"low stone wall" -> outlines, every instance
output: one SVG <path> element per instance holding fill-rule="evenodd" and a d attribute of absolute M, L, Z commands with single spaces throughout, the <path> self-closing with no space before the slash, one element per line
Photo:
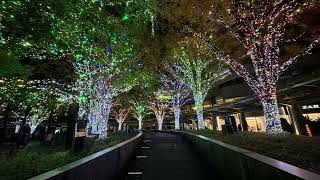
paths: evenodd
<path fill-rule="evenodd" d="M 252 180 L 292 180 L 299 179 L 316 180 L 320 180 L 320 175 L 311 172 L 294 166 L 262 155 L 257 153 L 253 152 L 240 148 L 218 141 L 202 136 L 190 133 L 184 132 L 174 131 L 170 133 L 178 134 L 182 136 L 194 146 L 201 154 L 203 158 L 208 160 L 213 169 L 213 178 L 215 173 L 216 174 L 223 179 Z"/>
<path fill-rule="evenodd" d="M 53 180 L 109 180 L 120 174 L 128 160 L 130 159 L 132 154 L 142 139 L 143 134 L 141 133 L 135 137 L 114 146 L 106 149 L 69 164 L 32 178 L 29 180 L 42 180 L 46 179 Z"/>

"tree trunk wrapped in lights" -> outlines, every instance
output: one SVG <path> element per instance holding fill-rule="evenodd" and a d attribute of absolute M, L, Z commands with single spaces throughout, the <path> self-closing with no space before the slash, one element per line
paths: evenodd
<path fill-rule="evenodd" d="M 103 138 L 107 137 L 108 120 L 109 120 L 110 113 L 112 109 L 113 103 L 113 99 L 121 93 L 129 91 L 135 84 L 131 84 L 127 83 L 124 80 L 122 84 L 126 84 L 126 87 L 122 87 L 113 85 L 111 84 L 116 82 L 114 80 L 113 82 L 111 77 L 103 79 L 96 79 L 93 84 L 96 86 L 92 89 L 94 93 L 92 98 L 90 99 L 91 105 L 89 108 L 89 113 L 88 120 L 89 118 L 88 126 L 88 130 L 90 134 L 98 134 L 100 139 Z M 133 80 L 131 83 L 135 83 Z"/>
<path fill-rule="evenodd" d="M 156 99 L 154 99 L 150 101 L 149 107 L 154 113 L 156 117 L 158 128 L 159 131 L 162 130 L 163 124 L 164 119 L 166 111 L 169 105 L 170 104 L 166 101 L 159 99 L 160 100 Z"/>
<path fill-rule="evenodd" d="M 175 129 L 180 129 L 180 120 L 181 108 L 191 99 L 186 99 L 189 95 L 189 91 L 182 79 L 182 72 L 179 72 L 179 68 L 176 67 L 170 68 L 167 65 L 166 69 L 169 73 L 169 75 L 165 75 L 163 72 L 161 75 L 161 83 L 167 92 L 168 91 L 171 97 L 171 101 L 170 102 L 171 108 L 173 111 L 175 119 Z"/>
<path fill-rule="evenodd" d="M 181 107 L 179 106 L 173 106 L 173 110 L 175 119 L 175 129 L 178 130 L 180 129 L 180 121 Z"/>
<path fill-rule="evenodd" d="M 198 123 L 198 128 L 201 129 L 205 129 L 204 117 L 203 116 L 204 110 L 203 105 L 204 99 L 198 96 L 198 98 L 195 98 L 195 104 L 197 117 Z"/>
<path fill-rule="evenodd" d="M 307 0 L 303 1 L 293 0 L 288 1 L 280 0 L 274 0 L 272 1 L 261 1 L 244 3 L 243 1 L 235 1 L 226 8 L 221 6 L 224 3 L 218 3 L 219 5 L 214 7 L 210 15 L 215 15 L 214 19 L 217 19 L 217 24 L 223 25 L 228 31 L 244 48 L 251 60 L 254 69 L 254 73 L 250 73 L 245 66 L 241 64 L 232 56 L 218 48 L 216 44 L 211 43 L 211 50 L 216 56 L 227 64 L 240 76 L 245 80 L 262 104 L 266 123 L 266 131 L 269 133 L 278 133 L 282 132 L 279 111 L 277 101 L 277 94 L 276 87 L 282 73 L 286 71 L 292 64 L 298 61 L 300 57 L 311 53 L 313 47 L 317 44 L 320 39 L 318 34 L 312 41 L 309 46 L 301 47 L 302 43 L 298 43 L 300 39 L 303 39 L 306 33 L 299 33 L 288 35 L 286 29 L 297 22 L 297 18 L 304 10 L 318 4 L 313 0 Z M 291 47 L 295 47 L 295 52 L 291 52 L 291 57 L 281 57 L 281 50 L 284 46 L 290 44 Z M 215 40 L 209 32 L 209 39 Z M 197 34 L 198 37 L 204 36 Z M 228 9 L 224 12 L 220 12 L 226 9 Z"/>
<path fill-rule="evenodd" d="M 115 35 L 108 37 L 113 44 L 108 44 L 109 48 L 101 52 L 100 50 L 100 46 L 96 47 L 98 54 L 94 50 L 87 60 L 81 55 L 78 57 L 79 61 L 78 66 L 81 67 L 81 62 L 86 65 L 78 71 L 80 72 L 79 91 L 85 96 L 80 96 L 81 111 L 80 115 L 84 114 L 84 119 L 88 118 L 89 121 L 87 129 L 89 134 L 99 135 L 99 138 L 103 138 L 107 137 L 108 120 L 112 109 L 112 100 L 120 94 L 130 90 L 145 79 L 144 72 L 139 70 L 131 71 L 131 68 L 134 62 L 128 54 L 133 53 L 133 46 L 127 36 L 119 34 L 118 36 Z"/>
<path fill-rule="evenodd" d="M 130 101 L 131 105 L 131 108 L 133 112 L 133 116 L 138 120 L 138 127 L 139 131 L 141 131 L 143 127 L 143 118 L 151 113 L 149 112 L 147 107 L 144 103 L 140 102 Z"/>
<path fill-rule="evenodd" d="M 224 67 L 222 63 L 213 56 L 210 53 L 207 42 L 200 38 L 196 36 L 191 36 L 193 37 L 186 38 L 179 43 L 182 49 L 178 49 L 179 54 L 176 51 L 176 57 L 178 57 L 178 62 L 176 65 L 184 75 L 182 79 L 192 92 L 195 103 L 198 123 L 198 129 L 205 129 L 205 125 L 203 115 L 203 104 L 208 92 L 214 83 L 223 78 L 228 74 L 228 70 Z"/>
<path fill-rule="evenodd" d="M 98 121 L 98 126 L 99 138 L 102 139 L 107 137 L 108 123 L 111 110 L 112 106 L 112 99 L 103 99 L 105 100 L 101 100 L 100 103 L 99 107 L 100 109 L 100 117 Z"/>

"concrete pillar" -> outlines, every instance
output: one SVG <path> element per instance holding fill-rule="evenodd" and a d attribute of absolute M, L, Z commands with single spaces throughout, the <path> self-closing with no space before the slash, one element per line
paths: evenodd
<path fill-rule="evenodd" d="M 217 130 L 218 126 L 218 123 L 217 116 L 213 116 L 212 119 L 212 126 L 213 130 Z"/>
<path fill-rule="evenodd" d="M 217 130 L 221 131 L 222 129 L 220 121 L 220 117 L 218 116 L 216 116 L 217 126 Z"/>
<path fill-rule="evenodd" d="M 67 127 L 66 140 L 65 149 L 69 150 L 74 148 L 75 139 L 76 123 L 78 119 L 78 115 L 79 107 L 78 103 L 77 103 L 70 105 L 68 112 L 69 115 L 67 123 Z"/>
<path fill-rule="evenodd" d="M 248 131 L 248 125 L 246 120 L 245 113 L 244 112 L 240 112 L 240 121 L 242 129 L 242 131 Z"/>
<path fill-rule="evenodd" d="M 305 129 L 303 128 L 305 127 L 304 118 L 302 114 L 301 110 L 298 104 L 294 103 L 290 105 L 289 104 L 288 108 L 290 112 L 289 113 L 294 125 L 295 133 L 298 135 L 305 135 L 307 134 Z"/>

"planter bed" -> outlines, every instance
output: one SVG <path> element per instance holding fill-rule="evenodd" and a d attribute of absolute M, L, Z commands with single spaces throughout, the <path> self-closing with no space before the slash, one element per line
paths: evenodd
<path fill-rule="evenodd" d="M 8 180 L 15 180 L 31 178 L 32 177 L 51 170 L 57 168 L 85 157 L 120 143 L 133 137 L 138 133 L 116 133 L 110 135 L 106 140 L 100 140 L 96 141 L 94 145 L 88 150 L 76 153 L 64 150 L 62 146 L 51 148 L 45 145 L 35 145 L 20 151 L 15 155 L 11 157 L 7 155 L 3 154 L 0 157 L 0 175 L 1 179 Z"/>
<path fill-rule="evenodd" d="M 254 133 L 248 132 L 238 133 L 231 135 L 223 135 L 221 131 L 207 130 L 192 130 L 187 132 L 205 136 L 206 137 L 220 141 L 251 151 L 256 152 L 269 157 L 288 163 L 315 173 L 320 174 L 320 138 L 317 137 L 311 138 L 304 136 L 299 136 L 290 134 L 270 135 L 263 133 Z"/>

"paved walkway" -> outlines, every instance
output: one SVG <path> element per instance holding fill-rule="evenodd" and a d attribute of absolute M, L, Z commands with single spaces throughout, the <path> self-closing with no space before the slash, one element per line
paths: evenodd
<path fill-rule="evenodd" d="M 192 147 L 179 136 L 165 133 L 146 133 L 143 142 L 137 151 L 134 158 L 129 163 L 126 173 L 119 179 L 124 180 L 171 180 L 197 180 L 216 179 L 214 175 L 214 171 L 211 170 L 205 162 L 202 161 L 197 153 L 193 151 Z"/>

